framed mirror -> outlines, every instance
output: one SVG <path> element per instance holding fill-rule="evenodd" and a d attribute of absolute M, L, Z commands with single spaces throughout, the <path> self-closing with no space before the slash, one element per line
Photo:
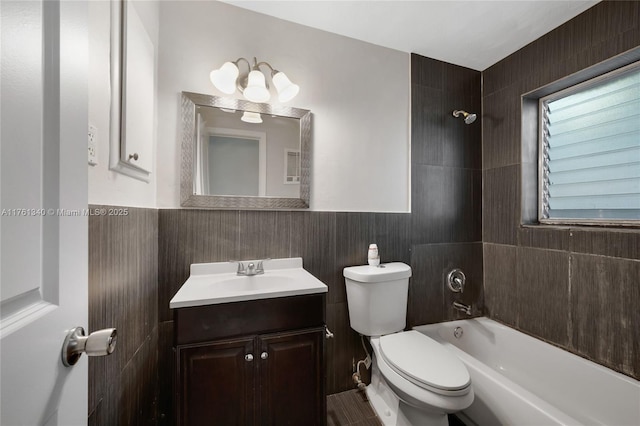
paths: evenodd
<path fill-rule="evenodd" d="M 258 104 L 247 101 L 187 92 L 183 92 L 181 100 L 182 128 L 181 139 L 181 206 L 226 209 L 308 209 L 310 196 L 311 111 L 279 105 Z"/>

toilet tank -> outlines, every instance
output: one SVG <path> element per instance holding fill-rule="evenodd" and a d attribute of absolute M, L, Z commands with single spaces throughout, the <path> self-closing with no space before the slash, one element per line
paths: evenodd
<path fill-rule="evenodd" d="M 378 336 L 392 333 L 403 330 L 406 325 L 406 318 L 409 278 L 411 274 L 410 266 L 400 262 L 394 262 L 376 266 L 364 265 L 344 268 L 343 272 L 345 279 L 348 307 L 351 328 L 363 335 L 370 336 Z"/>

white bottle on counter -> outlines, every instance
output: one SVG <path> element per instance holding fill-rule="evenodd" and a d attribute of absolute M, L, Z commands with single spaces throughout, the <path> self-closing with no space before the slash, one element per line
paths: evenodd
<path fill-rule="evenodd" d="M 377 244 L 371 244 L 369 245 L 368 254 L 368 264 L 372 266 L 378 266 L 380 263 L 380 258 L 378 250 Z"/>

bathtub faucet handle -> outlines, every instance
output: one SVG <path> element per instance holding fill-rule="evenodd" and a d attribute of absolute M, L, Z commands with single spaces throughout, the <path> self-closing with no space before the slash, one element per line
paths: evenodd
<path fill-rule="evenodd" d="M 463 293 L 466 280 L 465 274 L 463 273 L 461 269 L 457 268 L 450 271 L 446 278 L 446 282 L 450 290 L 456 293 Z"/>
<path fill-rule="evenodd" d="M 460 288 L 460 289 L 461 294 L 464 290 L 464 286 L 463 282 L 459 277 L 455 277 L 453 280 L 456 286 Z"/>

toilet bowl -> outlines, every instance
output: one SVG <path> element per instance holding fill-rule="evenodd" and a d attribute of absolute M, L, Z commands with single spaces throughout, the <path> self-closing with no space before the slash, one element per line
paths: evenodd
<path fill-rule="evenodd" d="M 409 331 L 369 339 L 374 352 L 374 359 L 371 385 L 367 387 L 367 392 L 374 408 L 385 425 L 448 425 L 447 414 L 460 411 L 470 406 L 474 398 L 469 374 L 461 361 L 438 343 L 426 336 L 415 331 Z M 409 343 L 397 343 L 395 338 L 401 338 Z M 390 341 L 385 342 L 386 337 L 394 337 L 393 345 Z"/>
<path fill-rule="evenodd" d="M 344 269 L 351 328 L 368 337 L 373 350 L 371 384 L 367 386 L 366 391 L 373 408 L 385 425 L 412 426 L 448 425 L 447 414 L 463 410 L 472 404 L 474 395 L 469 374 L 464 365 L 456 356 L 434 340 L 416 331 L 402 331 L 406 325 L 406 305 L 411 267 L 402 263 L 388 263 L 380 267 L 368 266 L 349 267 Z"/>

